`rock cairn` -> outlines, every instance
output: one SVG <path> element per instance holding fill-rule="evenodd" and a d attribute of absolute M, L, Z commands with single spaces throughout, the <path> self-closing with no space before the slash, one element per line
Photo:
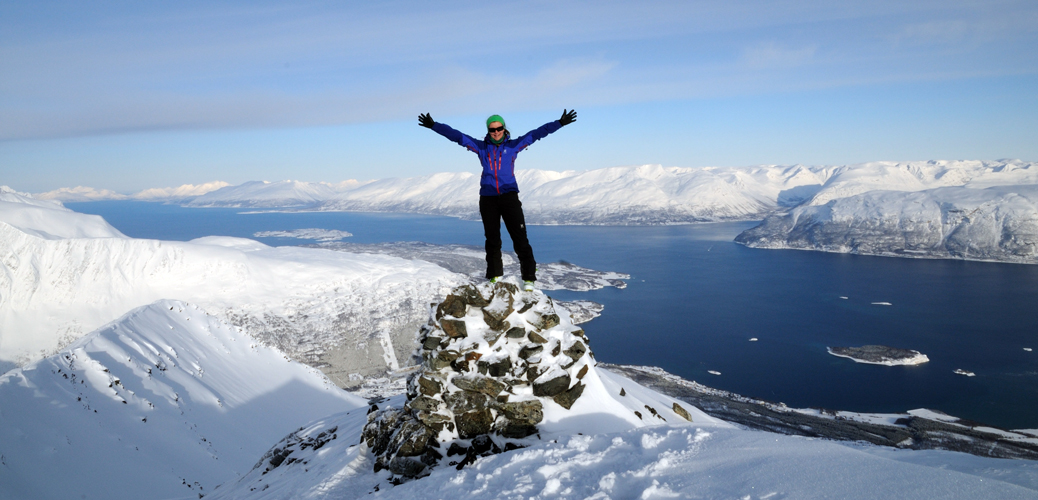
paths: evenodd
<path fill-rule="evenodd" d="M 480 456 L 522 447 L 538 430 L 546 405 L 557 405 L 569 410 L 585 389 L 581 380 L 594 362 L 584 331 L 571 323 L 568 313 L 539 291 L 521 292 L 515 283 L 501 282 L 458 286 L 442 302 L 430 308 L 430 320 L 419 332 L 420 369 L 408 379 L 407 403 L 401 408 L 372 409 L 361 437 L 375 456 L 375 470 L 387 469 L 405 479 L 424 476 L 447 456 L 450 464 L 462 468 Z"/>

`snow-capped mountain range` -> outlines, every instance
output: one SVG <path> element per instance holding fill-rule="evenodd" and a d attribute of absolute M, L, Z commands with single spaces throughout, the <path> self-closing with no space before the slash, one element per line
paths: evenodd
<path fill-rule="evenodd" d="M 1012 199 L 1016 193 L 1026 200 L 1028 186 L 1038 185 L 1038 163 L 1017 160 L 875 162 L 837 166 L 779 166 L 678 168 L 655 165 L 605 168 L 581 172 L 571 171 L 517 170 L 527 223 L 536 224 L 665 224 L 768 219 L 766 223 L 739 237 L 739 242 L 759 248 L 795 248 L 880 255 L 970 259 L 1033 263 L 1038 256 L 1032 248 L 1035 238 L 1028 209 Z M 346 181 L 337 185 L 297 181 L 253 182 L 210 190 L 196 197 L 184 198 L 188 185 L 166 200 L 197 207 L 227 207 L 319 211 L 371 211 L 433 214 L 478 219 L 478 175 L 471 171 L 362 182 Z M 989 236 L 974 244 L 957 240 L 945 241 L 950 233 L 996 235 L 1005 242 L 992 245 Z M 979 204 L 1010 215 L 978 218 L 957 217 Z M 52 199 L 80 200 L 90 187 L 44 193 Z M 926 210 L 919 211 L 920 198 L 909 194 L 940 188 Z M 996 187 L 1004 195 L 978 194 L 973 191 Z M 833 209 L 839 214 L 835 220 L 827 216 Z M 829 209 L 808 208 L 826 205 Z"/>
<path fill-rule="evenodd" d="M 353 323 L 361 332 L 370 331 L 354 316 L 386 311 L 370 321 L 390 321 L 415 305 L 426 321 L 443 289 L 467 278 L 434 265 L 387 255 L 355 254 L 315 248 L 274 249 L 246 239 L 209 237 L 188 244 L 126 238 L 98 217 L 87 216 L 4 189 L 0 203 L 0 348 L 33 344 L 34 323 L 96 325 L 52 354 L 0 375 L 0 499 L 137 498 L 613 498 L 1035 498 L 1038 494 L 1038 469 L 1033 462 L 989 458 L 944 451 L 913 451 L 752 431 L 724 422 L 686 405 L 689 421 L 677 413 L 675 399 L 589 364 L 582 377 L 585 389 L 570 409 L 549 408 L 539 437 L 531 436 L 522 448 L 476 459 L 461 470 L 446 465 L 425 477 L 394 486 L 385 470 L 376 473 L 371 452 L 357 442 L 368 420 L 367 402 L 344 392 L 321 372 L 297 362 L 277 345 L 295 343 L 292 323 Z M 376 358 L 414 353 L 417 332 L 388 339 L 398 343 L 364 355 Z M 562 325 L 573 325 L 563 306 L 554 305 Z M 399 396 L 379 403 L 381 407 L 403 404 Z M 581 334 L 594 346 L 594 327 Z"/>
<path fill-rule="evenodd" d="M 761 224 L 738 235 L 735 241 L 756 248 L 787 248 L 820 250 L 833 252 L 908 257 L 946 258 L 1038 264 L 1038 185 L 1016 185 L 977 189 L 965 187 L 945 187 L 914 192 L 874 191 L 831 200 L 823 204 L 799 206 L 785 213 L 768 216 Z"/>

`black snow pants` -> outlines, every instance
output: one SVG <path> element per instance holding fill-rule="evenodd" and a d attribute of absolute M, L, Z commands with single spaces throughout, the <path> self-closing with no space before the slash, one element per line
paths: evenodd
<path fill-rule="evenodd" d="M 522 205 L 516 192 L 511 192 L 496 196 L 480 196 L 479 208 L 484 228 L 486 244 L 487 279 L 503 275 L 503 269 L 501 249 L 502 243 L 500 228 L 502 218 L 513 243 L 513 247 L 520 261 L 521 277 L 523 281 L 535 281 L 536 265 L 531 245 L 528 241 Z"/>

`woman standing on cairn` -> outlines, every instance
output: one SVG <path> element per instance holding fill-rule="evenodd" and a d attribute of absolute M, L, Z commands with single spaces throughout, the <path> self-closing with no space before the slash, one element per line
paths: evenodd
<path fill-rule="evenodd" d="M 419 115 L 419 124 L 432 130 L 478 155 L 482 166 L 479 207 L 486 239 L 487 278 L 496 283 L 503 276 L 500 227 L 502 219 L 512 240 L 514 249 L 519 259 L 524 290 L 532 291 L 534 287 L 536 266 L 532 248 L 528 241 L 522 205 L 518 197 L 519 191 L 514 173 L 515 159 L 518 153 L 537 140 L 541 139 L 576 120 L 576 110 L 564 110 L 560 119 L 548 123 L 515 139 L 511 139 L 503 118 L 498 115 L 489 116 L 486 123 L 488 131 L 483 141 L 479 141 L 444 124 L 435 122 L 428 113 Z"/>

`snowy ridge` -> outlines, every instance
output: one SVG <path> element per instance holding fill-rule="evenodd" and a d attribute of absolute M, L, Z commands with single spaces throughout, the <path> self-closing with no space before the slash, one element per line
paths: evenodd
<path fill-rule="evenodd" d="M 885 161 L 843 166 L 835 169 L 831 176 L 813 197 L 807 203 L 811 205 L 823 205 L 833 200 L 850 197 L 872 191 L 898 191 L 911 192 L 928 190 L 943 187 L 961 187 L 980 189 L 996 186 L 1027 185 L 1038 184 L 1038 163 L 1017 160 L 981 161 L 940 161 L 891 162 Z"/>
<path fill-rule="evenodd" d="M 801 205 L 786 213 L 769 216 L 761 224 L 738 235 L 735 241 L 751 247 L 805 249 L 834 252 L 907 257 L 950 258 L 1036 264 L 1038 260 L 1038 184 L 986 188 L 948 187 L 915 192 L 875 191 L 829 201 L 821 205 Z"/>
<path fill-rule="evenodd" d="M 0 376 L 0 498 L 66 499 L 71 498 L 182 498 L 207 493 L 218 484 L 245 473 L 270 444 L 297 427 L 324 415 L 366 406 L 365 401 L 341 390 L 316 370 L 291 361 L 280 351 L 261 345 L 246 334 L 191 304 L 164 300 L 133 311 L 76 342 L 58 354 Z"/>
<path fill-rule="evenodd" d="M 527 221 L 538 224 L 650 224 L 752 219 L 763 215 L 796 195 L 798 188 L 807 185 L 821 185 L 833 167 L 773 166 L 734 168 L 664 168 L 658 164 L 630 167 L 613 167 L 582 172 L 568 171 L 516 170 Z M 385 211 L 426 213 L 471 218 L 478 217 L 478 175 L 472 173 L 440 174 L 414 178 L 381 180 L 343 193 L 319 206 L 318 210 Z"/>
<path fill-rule="evenodd" d="M 334 189 L 327 184 L 286 180 L 277 182 L 259 181 L 252 181 L 236 186 L 227 186 L 194 198 L 184 205 L 192 207 L 241 207 L 264 208 L 309 206 L 332 197 L 335 193 Z"/>
<path fill-rule="evenodd" d="M 66 187 L 51 191 L 37 194 L 35 198 L 67 202 L 81 202 L 107 200 L 175 201 L 181 201 L 188 200 L 215 190 L 228 186 L 228 182 L 216 181 L 198 185 L 186 184 L 178 187 L 152 188 L 146 189 L 134 194 L 128 195 L 105 189 L 96 189 L 91 187 L 79 186 L 70 188 Z"/>
<path fill-rule="evenodd" d="M 373 374 L 387 370 L 385 349 L 397 350 L 395 357 L 408 356 L 416 325 L 423 320 L 428 299 L 440 295 L 466 278 L 429 263 L 380 255 L 358 255 L 319 249 L 290 247 L 272 248 L 252 240 L 212 236 L 184 243 L 125 238 L 100 219 L 57 208 L 52 209 L 0 202 L 0 329 L 0 359 L 8 369 L 41 358 L 132 309 L 166 297 L 192 302 L 247 330 L 262 341 L 283 349 L 294 359 L 323 366 L 343 381 L 349 373 Z M 92 226 L 101 237 L 53 239 L 53 234 L 70 227 L 81 233 Z M 49 216 L 30 218 L 35 225 L 21 229 L 6 222 L 31 209 Z"/>
<path fill-rule="evenodd" d="M 60 202 L 36 199 L 32 195 L 17 192 L 6 186 L 0 186 L 0 225 L 44 239 L 83 238 L 126 238 L 123 234 L 110 225 L 99 216 L 78 213 L 64 207 Z"/>

